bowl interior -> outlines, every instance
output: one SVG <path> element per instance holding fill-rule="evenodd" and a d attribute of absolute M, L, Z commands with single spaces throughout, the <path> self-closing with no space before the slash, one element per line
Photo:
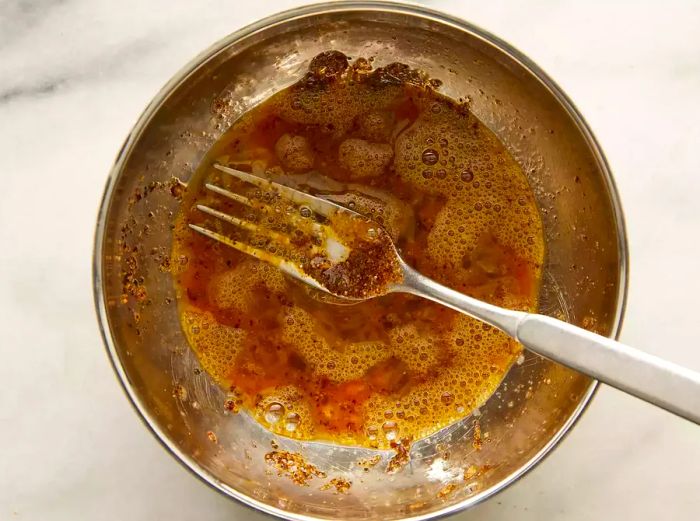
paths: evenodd
<path fill-rule="evenodd" d="M 495 395 L 474 415 L 414 445 L 409 466 L 391 477 L 384 472 L 390 453 L 378 453 L 383 461 L 366 471 L 356 462 L 376 455 L 374 451 L 276 438 L 244 414 L 224 414 L 225 395 L 200 368 L 180 329 L 173 286 L 168 270 L 171 240 L 170 225 L 179 203 L 173 176 L 187 182 L 210 145 L 247 109 L 301 77 L 312 57 L 324 50 L 337 49 L 354 58 L 374 56 L 376 66 L 399 60 L 444 81 L 441 91 L 453 98 L 469 98 L 472 111 L 499 136 L 525 171 L 535 191 L 545 225 L 548 250 L 540 311 L 607 334 L 615 334 L 621 317 L 625 279 L 624 236 L 617 198 L 603 159 L 587 129 L 556 88 L 529 63 L 496 39 L 458 21 L 415 8 L 381 5 L 331 5 L 301 9 L 269 19 L 229 37 L 205 53 L 173 80 L 147 109 L 123 148 L 110 178 L 98 226 L 96 254 L 96 297 L 106 341 L 117 371 L 134 403 L 156 434 L 177 457 L 208 482 L 228 494 L 264 510 L 294 518 L 391 519 L 430 516 L 474 504 L 513 480 L 549 450 L 582 410 L 595 388 L 592 380 L 527 352 L 522 363 L 513 367 Z M 280 449 L 296 452 L 328 475 L 301 487 L 264 464 L 274 438 Z M 353 482 L 347 495 L 319 488 L 333 476 Z M 477 420 L 485 443 L 477 451 L 472 441 Z"/>

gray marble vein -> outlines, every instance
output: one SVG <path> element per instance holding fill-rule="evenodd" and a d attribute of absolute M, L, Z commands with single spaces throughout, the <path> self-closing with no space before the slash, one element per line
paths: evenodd
<path fill-rule="evenodd" d="M 0 83 L 0 107 L 5 103 L 20 98 L 52 95 L 66 88 L 71 88 L 84 83 L 99 82 L 108 82 L 123 73 L 125 69 L 136 64 L 141 60 L 147 59 L 151 53 L 157 51 L 160 42 L 149 38 L 141 38 L 128 42 L 111 52 L 107 52 L 97 55 L 88 56 L 67 66 L 44 70 L 36 74 L 21 75 L 21 69 L 18 74 L 12 74 L 12 70 L 6 73 L 9 81 Z"/>

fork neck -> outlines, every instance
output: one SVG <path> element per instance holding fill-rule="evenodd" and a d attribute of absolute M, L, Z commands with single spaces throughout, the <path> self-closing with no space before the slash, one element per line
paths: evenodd
<path fill-rule="evenodd" d="M 484 302 L 451 289 L 423 275 L 401 260 L 401 267 L 403 274 L 403 282 L 392 288 L 392 292 L 403 292 L 413 294 L 437 302 L 482 321 L 499 329 L 512 337 L 517 339 L 517 330 L 519 322 L 528 315 L 524 312 L 509 310 Z"/>

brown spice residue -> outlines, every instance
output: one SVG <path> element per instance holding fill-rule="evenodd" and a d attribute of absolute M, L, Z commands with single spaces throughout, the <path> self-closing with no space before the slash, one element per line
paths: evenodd
<path fill-rule="evenodd" d="M 338 51 L 333 50 L 320 53 L 311 60 L 309 67 L 310 74 L 320 79 L 334 79 L 338 77 L 347 69 L 349 57 Z"/>
<path fill-rule="evenodd" d="M 130 210 L 133 206 L 141 201 L 153 192 L 162 190 L 167 191 L 174 197 L 180 200 L 187 185 L 177 178 L 173 176 L 168 182 L 153 181 L 141 187 L 136 187 L 130 196 L 128 202 Z"/>
<path fill-rule="evenodd" d="M 426 88 L 432 87 L 430 80 L 426 73 L 416 69 L 412 69 L 409 65 L 395 62 L 376 69 L 368 78 L 369 84 L 378 87 L 384 87 L 392 85 L 398 86 L 408 84 Z"/>
<path fill-rule="evenodd" d="M 438 491 L 437 496 L 437 498 L 441 499 L 445 499 L 446 498 L 454 492 L 457 488 L 457 484 L 453 483 L 451 483 L 446 485 Z"/>
<path fill-rule="evenodd" d="M 169 184 L 169 189 L 172 196 L 181 201 L 186 188 L 187 188 L 187 184 L 175 177 L 172 177 Z"/>
<path fill-rule="evenodd" d="M 224 410 L 233 414 L 239 413 L 239 406 L 242 402 L 242 400 L 238 400 L 229 396 L 224 402 Z"/>
<path fill-rule="evenodd" d="M 583 317 L 581 324 L 581 327 L 589 331 L 600 334 L 604 334 L 604 331 L 602 331 L 597 320 L 593 317 L 589 315 Z"/>
<path fill-rule="evenodd" d="M 218 438 L 214 432 L 212 431 L 208 431 L 207 434 L 208 439 L 213 443 L 218 443 Z"/>
<path fill-rule="evenodd" d="M 332 479 L 327 483 L 320 487 L 321 490 L 328 490 L 335 487 L 335 493 L 342 494 L 347 493 L 351 486 L 353 482 L 346 480 L 342 478 L 337 477 Z"/>
<path fill-rule="evenodd" d="M 376 455 L 370 458 L 359 460 L 356 464 L 361 467 L 364 471 L 368 471 L 375 466 L 381 461 L 381 455 Z"/>
<path fill-rule="evenodd" d="M 345 260 L 335 263 L 321 256 L 301 259 L 302 269 L 332 293 L 343 297 L 362 299 L 378 296 L 386 293 L 391 285 L 399 283 L 402 279 L 402 274 L 391 239 L 385 230 L 366 218 L 342 212 L 338 212 L 331 217 L 331 224 L 334 230 L 351 249 L 349 255 Z"/>
<path fill-rule="evenodd" d="M 184 401 L 187 399 L 188 393 L 187 389 L 181 385 L 180 384 L 176 384 L 173 389 L 173 395 L 174 397 L 180 399 L 178 400 Z"/>
<path fill-rule="evenodd" d="M 286 451 L 273 451 L 264 455 L 267 464 L 275 467 L 279 476 L 285 475 L 291 479 L 295 484 L 302 486 L 308 486 L 308 482 L 315 477 L 325 478 L 327 474 L 313 465 L 305 461 L 304 457 L 300 454 Z"/>
<path fill-rule="evenodd" d="M 144 303 L 147 299 L 147 291 L 144 285 L 144 279 L 137 259 L 140 253 L 138 245 L 142 236 L 148 235 L 149 225 L 140 226 L 132 216 L 121 225 L 119 244 L 123 257 L 123 262 L 121 271 L 122 293 L 120 302 L 127 305 L 132 297 L 136 303 Z M 135 188 L 128 200 L 128 206 L 130 213 L 134 206 L 156 191 L 165 191 L 180 201 L 187 185 L 173 176 L 170 181 L 166 182 L 153 181 L 143 186 Z M 159 251 L 151 252 L 156 258 L 160 271 L 169 272 L 171 268 L 171 259 L 164 253 Z M 149 213 L 149 217 L 153 217 L 154 213 Z"/>
<path fill-rule="evenodd" d="M 463 479 L 466 481 L 468 481 L 479 477 L 492 468 L 492 465 L 478 465 L 472 464 L 464 470 Z"/>
<path fill-rule="evenodd" d="M 147 294 L 146 289 L 143 285 L 143 282 L 138 275 L 138 263 L 135 255 L 131 254 L 124 257 L 124 262 L 125 268 L 122 272 L 122 303 L 127 303 L 130 295 L 132 297 L 138 302 L 142 302 L 146 300 Z"/>
<path fill-rule="evenodd" d="M 400 443 L 392 442 L 391 446 L 396 452 L 389 462 L 386 469 L 386 474 L 391 474 L 395 473 L 405 466 L 410 460 L 409 450 L 410 448 L 410 441 L 404 438 Z"/>
<path fill-rule="evenodd" d="M 425 510 L 428 505 L 428 502 L 424 501 L 417 501 L 408 505 L 407 504 L 406 510 L 411 513 L 416 512 L 423 510 Z"/>
<path fill-rule="evenodd" d="M 171 264 L 170 257 L 166 255 L 162 256 L 158 266 L 160 271 L 165 273 L 170 272 L 171 268 Z"/>
<path fill-rule="evenodd" d="M 473 438 L 472 445 L 476 451 L 480 451 L 483 445 L 481 426 L 479 420 L 474 420 L 473 425 L 474 428 L 473 433 Z"/>
<path fill-rule="evenodd" d="M 224 401 L 224 411 L 229 413 L 236 414 L 240 411 L 243 401 L 238 391 L 235 386 L 230 386 L 229 393 Z"/>

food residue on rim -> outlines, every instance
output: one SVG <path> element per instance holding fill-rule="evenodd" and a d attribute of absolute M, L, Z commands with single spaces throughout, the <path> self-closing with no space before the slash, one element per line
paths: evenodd
<path fill-rule="evenodd" d="M 235 396 L 227 396 L 224 402 L 224 410 L 229 413 L 236 414 L 238 413 L 243 402 L 241 399 Z"/>
<path fill-rule="evenodd" d="M 352 486 L 352 482 L 343 478 L 337 477 L 336 478 L 332 478 L 329 482 L 321 486 L 321 490 L 326 490 L 335 489 L 335 493 L 342 494 L 346 494 Z"/>
<path fill-rule="evenodd" d="M 326 473 L 320 470 L 315 466 L 307 462 L 301 454 L 285 451 L 275 450 L 264 455 L 267 464 L 274 467 L 280 476 L 285 475 L 296 484 L 302 486 L 308 486 L 308 482 L 315 477 L 320 478 L 326 478 Z"/>
<path fill-rule="evenodd" d="M 485 473 L 493 468 L 491 465 L 481 465 L 471 464 L 464 470 L 463 477 L 463 481 L 468 481 L 472 480 L 481 476 Z"/>
<path fill-rule="evenodd" d="M 473 421 L 472 446 L 476 451 L 480 451 L 483 446 L 483 439 L 480 421 L 477 419 Z"/>
<path fill-rule="evenodd" d="M 399 442 L 391 442 L 391 448 L 395 451 L 395 455 L 390 459 L 386 469 L 386 474 L 392 474 L 397 472 L 408 464 L 410 460 L 410 440 L 406 439 L 403 439 Z"/>
<path fill-rule="evenodd" d="M 455 483 L 449 483 L 444 486 L 438 491 L 437 496 L 440 499 L 445 499 L 451 495 L 458 487 L 459 486 Z"/>
<path fill-rule="evenodd" d="M 362 468 L 366 472 L 377 465 L 381 460 L 381 455 L 376 455 L 365 459 L 362 459 L 357 462 L 357 465 Z"/>
<path fill-rule="evenodd" d="M 423 438 L 464 417 L 482 404 L 494 391 L 522 350 L 516 342 L 497 330 L 437 304 L 406 294 L 391 294 L 348 306 L 335 305 L 316 291 L 249 256 L 193 233 L 186 225 L 200 222 L 253 245 L 261 240 L 255 233 L 214 222 L 193 207 L 202 203 L 248 220 L 267 219 L 273 229 L 285 220 L 212 195 L 202 188 L 205 180 L 227 187 L 260 205 L 270 205 L 269 195 L 210 168 L 215 162 L 318 195 L 361 214 L 381 226 L 372 233 L 388 233 L 405 261 L 426 275 L 461 292 L 512 309 L 535 311 L 544 249 L 542 225 L 532 191 L 523 172 L 496 136 L 462 105 L 434 91 L 438 83 L 405 65 L 393 63 L 376 69 L 362 57 L 351 62 L 340 52 L 330 51 L 315 58 L 303 79 L 245 113 L 215 144 L 188 185 L 176 223 L 170 263 L 177 291 L 181 326 L 202 367 L 225 389 L 235 389 L 239 407 L 276 434 L 303 440 L 317 440 L 397 451 L 389 470 L 396 471 L 408 461 L 408 447 L 399 440 Z M 330 270 L 322 258 L 306 267 L 338 292 L 357 291 L 351 270 Z M 313 246 L 286 227 L 274 229 L 291 237 L 292 247 Z M 300 219 L 319 219 L 309 208 L 286 208 Z M 382 268 L 366 264 L 375 257 L 366 250 L 359 268 L 381 273 Z"/>

